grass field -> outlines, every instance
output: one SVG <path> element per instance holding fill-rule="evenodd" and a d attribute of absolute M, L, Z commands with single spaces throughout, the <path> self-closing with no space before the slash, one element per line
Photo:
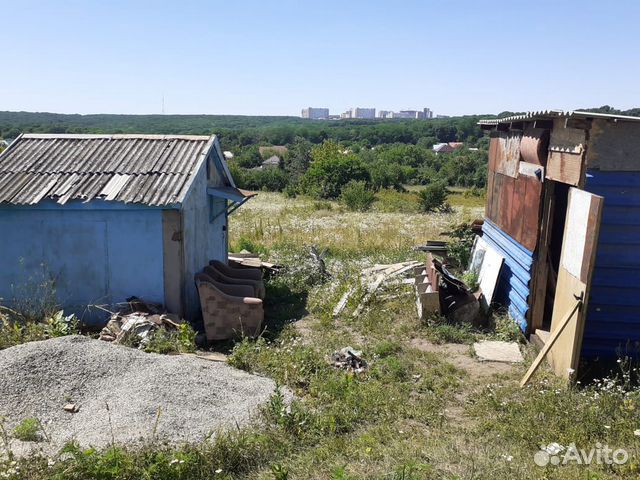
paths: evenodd
<path fill-rule="evenodd" d="M 9 459 L 0 465 L 0 478 L 88 478 L 167 479 L 171 478 L 330 479 L 590 479 L 638 478 L 637 452 L 640 447 L 640 404 L 638 391 L 611 379 L 591 386 L 568 388 L 543 368 L 525 390 L 517 386 L 527 366 L 480 362 L 472 356 L 471 341 L 482 337 L 522 340 L 507 317 L 496 317 L 493 328 L 482 331 L 435 321 L 424 323 L 418 322 L 411 286 L 393 285 L 379 291 L 360 315 L 353 316 L 360 292 L 337 319 L 332 316 L 333 307 L 346 289 L 356 284 L 360 270 L 375 263 L 422 259 L 412 246 L 443 236 L 451 224 L 482 216 L 482 205 L 460 205 L 456 198 L 470 199 L 460 192 L 449 197 L 454 213 L 425 215 L 412 208 L 410 197 L 379 198 L 369 213 L 351 213 L 336 203 L 287 198 L 279 194 L 262 193 L 235 213 L 230 221 L 230 241 L 234 249 L 246 248 L 289 267 L 286 273 L 268 280 L 267 329 L 259 340 L 243 340 L 232 347 L 228 361 L 236 367 L 272 377 L 295 392 L 296 400 L 288 407 L 276 394 L 252 426 L 214 435 L 208 442 L 176 448 L 152 443 L 140 449 L 115 447 L 99 452 L 72 447 L 60 458 Z M 542 447 L 555 443 L 566 450 L 573 443 L 586 451 L 602 444 L 627 450 L 630 459 L 623 465 L 601 463 L 536 466 L 534 456 Z M 362 374 L 352 374 L 332 367 L 327 359 L 333 351 L 346 346 L 361 350 L 370 367 Z M 323 278 L 308 253 L 311 245 L 327 250 L 325 259 L 328 275 Z M 535 352 L 522 343 L 528 363 Z"/>

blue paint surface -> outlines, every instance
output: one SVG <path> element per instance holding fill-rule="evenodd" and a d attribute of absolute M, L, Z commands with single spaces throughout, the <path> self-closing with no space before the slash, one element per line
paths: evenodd
<path fill-rule="evenodd" d="M 507 308 L 510 314 L 517 322 L 523 332 L 527 331 L 528 321 L 527 316 L 529 308 L 528 299 L 530 291 L 531 272 L 534 259 L 533 253 L 520 244 L 485 217 L 483 227 L 483 238 L 505 258 L 500 274 L 494 295 L 493 301 Z"/>
<path fill-rule="evenodd" d="M 86 311 L 87 304 L 113 305 L 133 295 L 160 303 L 164 302 L 162 226 L 162 211 L 157 209 L 133 209 L 88 207 L 71 204 L 63 206 L 45 202 L 33 207 L 14 208 L 8 207 L 0 209 L 0 293 L 4 303 L 11 304 L 14 298 L 24 295 L 26 288 L 42 279 L 43 274 L 55 279 L 57 299 L 68 311 L 72 311 L 92 322 L 101 321 L 106 313 L 93 309 Z"/>
<path fill-rule="evenodd" d="M 628 354 L 637 357 L 639 353 L 640 337 L 640 172 L 606 172 L 591 170 L 587 172 L 585 190 L 604 197 L 603 213 L 599 236 L 582 348 L 582 357 L 587 358 L 613 358 L 621 354 Z"/>

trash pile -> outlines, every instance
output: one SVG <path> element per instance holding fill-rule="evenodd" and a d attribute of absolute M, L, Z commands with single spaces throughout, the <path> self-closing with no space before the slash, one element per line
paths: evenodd
<path fill-rule="evenodd" d="M 136 297 L 127 298 L 127 303 L 121 305 L 119 311 L 112 314 L 107 324 L 100 332 L 99 339 L 109 342 L 120 343 L 144 349 L 151 339 L 154 333 L 160 329 L 177 330 L 183 322 L 177 315 L 168 313 L 159 305 L 144 301 Z"/>
<path fill-rule="evenodd" d="M 420 262 L 413 261 L 391 264 L 378 264 L 362 270 L 360 277 L 360 283 L 364 291 L 363 295 L 360 302 L 352 314 L 353 317 L 360 315 L 377 290 L 384 284 L 394 281 L 404 282 L 407 275 L 409 275 L 414 268 L 420 265 Z M 334 308 L 333 313 L 334 318 L 338 317 L 345 308 L 349 299 L 356 291 L 356 287 L 352 285 L 343 295 Z M 412 283 L 412 280 L 407 280 Z"/>
<path fill-rule="evenodd" d="M 362 351 L 357 351 L 350 347 L 345 347 L 340 350 L 334 352 L 331 356 L 331 361 L 334 367 L 355 373 L 362 373 L 367 369 L 368 365 L 366 361 L 362 357 Z"/>

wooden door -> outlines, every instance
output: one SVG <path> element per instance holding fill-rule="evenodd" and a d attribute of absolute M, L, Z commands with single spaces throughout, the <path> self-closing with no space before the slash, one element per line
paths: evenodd
<path fill-rule="evenodd" d="M 551 325 L 551 334 L 560 327 L 561 322 L 574 308 L 578 301 L 582 301 L 582 305 L 571 317 L 549 353 L 549 361 L 556 374 L 567 379 L 577 368 L 580 356 L 592 273 L 594 264 L 604 198 L 576 188 L 570 188 L 569 192 L 565 227 Z"/>

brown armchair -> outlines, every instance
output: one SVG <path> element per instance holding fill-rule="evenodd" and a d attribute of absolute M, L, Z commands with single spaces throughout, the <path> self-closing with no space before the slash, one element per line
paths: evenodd
<path fill-rule="evenodd" d="M 262 300 L 256 298 L 231 295 L 218 288 L 219 282 L 212 281 L 208 275 L 200 273 L 195 275 L 195 281 L 198 290 L 207 340 L 222 340 L 240 336 L 255 337 L 259 335 L 264 318 L 264 314 Z M 251 287 L 239 285 L 222 285 L 226 291 L 239 291 Z"/>
<path fill-rule="evenodd" d="M 214 280 L 221 283 L 229 285 L 250 285 L 254 290 L 253 296 L 261 299 L 265 297 L 265 289 L 263 281 L 261 280 L 242 279 L 238 278 L 230 277 L 219 270 L 213 265 L 209 265 L 204 268 L 204 273 L 206 274 Z"/>
<path fill-rule="evenodd" d="M 248 279 L 257 281 L 261 281 L 263 277 L 261 269 L 255 268 L 235 268 L 228 265 L 223 262 L 216 260 L 210 260 L 209 265 L 214 267 L 224 274 L 231 278 Z"/>

